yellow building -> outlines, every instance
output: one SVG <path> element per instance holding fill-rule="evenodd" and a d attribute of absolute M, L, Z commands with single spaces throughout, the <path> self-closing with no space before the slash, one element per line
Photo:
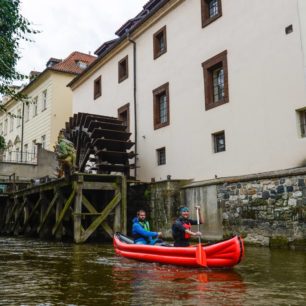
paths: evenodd
<path fill-rule="evenodd" d="M 7 146 L 5 160 L 10 161 L 28 161 L 35 158 L 36 143 L 41 143 L 43 148 L 52 151 L 60 129 L 64 128 L 66 122 L 72 114 L 72 96 L 71 89 L 66 86 L 74 77 L 80 73 L 95 60 L 94 56 L 78 52 L 72 52 L 66 59 L 62 60 L 54 58 L 50 58 L 44 71 L 40 73 L 36 72 L 31 72 L 30 77 L 30 83 L 23 87 L 21 92 L 29 97 L 31 103 L 27 104 L 21 102 L 17 102 L 12 99 L 3 101 L 3 105 L 6 109 L 8 113 L 0 112 L 0 134 L 4 136 Z M 8 112 L 9 112 L 17 117 L 10 116 Z"/>

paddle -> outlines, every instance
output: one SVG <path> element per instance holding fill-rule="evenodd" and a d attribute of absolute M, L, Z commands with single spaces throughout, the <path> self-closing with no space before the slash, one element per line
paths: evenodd
<path fill-rule="evenodd" d="M 207 267 L 207 263 L 206 254 L 203 248 L 202 247 L 201 240 L 201 236 L 199 236 L 198 239 L 199 241 L 196 250 L 196 260 L 198 265 L 205 267 Z M 199 211 L 199 207 L 196 207 L 197 213 L 197 219 L 198 233 L 200 230 Z"/>

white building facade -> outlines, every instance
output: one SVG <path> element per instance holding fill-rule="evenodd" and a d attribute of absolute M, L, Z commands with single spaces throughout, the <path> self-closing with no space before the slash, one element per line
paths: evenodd
<path fill-rule="evenodd" d="M 242 175 L 298 167 L 306 163 L 306 5 L 304 0 L 274 0 L 264 1 L 242 0 L 184 0 L 156 1 L 150 0 L 137 18 L 129 21 L 117 31 L 118 39 L 102 46 L 97 50 L 99 60 L 70 83 L 73 93 L 73 112 L 85 112 L 111 116 L 128 117 L 130 128 L 137 145 L 137 178 L 145 181 L 166 179 L 169 174 L 172 179 L 191 179 L 200 180 L 227 176 Z M 135 134 L 135 112 L 137 119 L 137 130 Z M 134 67 L 136 80 L 134 84 Z"/>

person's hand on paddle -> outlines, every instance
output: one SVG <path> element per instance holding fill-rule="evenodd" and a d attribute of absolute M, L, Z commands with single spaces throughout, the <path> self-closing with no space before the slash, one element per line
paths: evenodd
<path fill-rule="evenodd" d="M 162 235 L 162 232 L 158 232 L 158 237 L 162 237 L 163 233 Z"/>
<path fill-rule="evenodd" d="M 195 205 L 195 209 L 200 211 L 200 205 Z"/>
<path fill-rule="evenodd" d="M 195 233 L 195 236 L 201 237 L 202 235 L 202 233 L 198 231 L 198 232 Z"/>

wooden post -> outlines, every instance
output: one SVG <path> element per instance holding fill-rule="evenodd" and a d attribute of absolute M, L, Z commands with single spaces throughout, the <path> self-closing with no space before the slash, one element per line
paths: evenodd
<path fill-rule="evenodd" d="M 122 177 L 121 184 L 121 231 L 125 236 L 127 233 L 127 183 L 126 176 L 123 175 Z"/>
<path fill-rule="evenodd" d="M 74 210 L 74 241 L 77 243 L 81 242 L 82 228 L 81 224 L 82 216 L 81 217 L 82 209 L 82 194 L 83 176 L 78 176 L 77 178 L 77 182 L 75 182 L 76 196 L 75 195 Z"/>
<path fill-rule="evenodd" d="M 40 223 L 41 224 L 45 223 L 44 222 L 44 217 L 47 211 L 48 207 L 48 199 L 47 199 L 45 194 L 42 194 L 42 199 L 40 207 L 40 213 L 39 224 L 37 224 L 36 223 L 36 228 L 38 228 Z M 39 237 L 42 238 L 46 237 L 46 230 L 42 231 L 39 231 Z"/>

